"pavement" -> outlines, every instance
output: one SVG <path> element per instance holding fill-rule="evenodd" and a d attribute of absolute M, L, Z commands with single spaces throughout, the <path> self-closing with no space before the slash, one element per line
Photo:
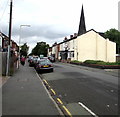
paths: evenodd
<path fill-rule="evenodd" d="M 62 113 L 46 89 L 40 77 L 39 77 L 34 69 L 34 68 L 28 66 L 28 62 L 25 66 L 20 65 L 20 66 L 19 70 L 15 71 L 17 72 L 7 80 L 2 87 L 2 113 L 3 117 L 5 115 L 37 115 L 41 116 L 46 115 L 50 115 L 61 116 L 62 114 Z"/>
<path fill-rule="evenodd" d="M 1 88 L 3 84 L 4 86 L 4 83 L 8 82 L 6 81 L 11 77 L 5 76 L 0 76 L 0 86 Z"/>
<path fill-rule="evenodd" d="M 120 69 L 103 69 L 95 68 L 84 66 L 78 65 L 67 63 L 61 63 L 64 64 L 69 65 L 73 67 L 77 67 L 81 69 L 88 70 L 89 71 L 98 72 L 111 75 L 117 77 L 119 77 L 120 75 Z"/>

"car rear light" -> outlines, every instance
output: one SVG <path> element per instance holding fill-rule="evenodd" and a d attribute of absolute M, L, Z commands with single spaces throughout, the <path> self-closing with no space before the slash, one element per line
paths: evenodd
<path fill-rule="evenodd" d="M 49 65 L 49 67 L 53 67 L 53 65 Z"/>

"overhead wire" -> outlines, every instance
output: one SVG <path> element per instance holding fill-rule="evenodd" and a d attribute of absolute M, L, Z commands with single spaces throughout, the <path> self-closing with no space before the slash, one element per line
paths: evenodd
<path fill-rule="evenodd" d="M 4 6 L 0 7 L 1 8 L 3 8 L 3 10 L 1 10 L 1 14 L 2 14 L 0 17 L 0 31 L 6 30 L 7 30 L 7 33 L 8 31 L 7 28 L 8 30 L 8 25 L 5 26 L 4 24 L 4 29 L 2 30 L 2 20 L 4 16 L 5 12 L 7 8 L 8 5 L 9 7 L 8 3 L 9 5 L 9 0 L 6 1 L 8 2 L 4 2 L 2 5 Z M 6 26 L 7 26 L 7 27 L 6 28 Z"/>
<path fill-rule="evenodd" d="M 4 9 L 2 14 L 0 18 L 0 22 L 1 21 L 4 15 L 6 10 L 9 3 L 9 0 L 7 0 L 7 2 Z"/>

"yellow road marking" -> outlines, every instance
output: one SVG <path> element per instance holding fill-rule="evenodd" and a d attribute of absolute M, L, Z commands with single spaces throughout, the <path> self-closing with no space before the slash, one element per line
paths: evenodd
<path fill-rule="evenodd" d="M 51 91 L 52 91 L 55 96 L 56 94 L 56 93 L 52 88 Z"/>
<path fill-rule="evenodd" d="M 43 81 L 47 84 L 49 83 L 47 81 L 43 79 Z"/>
<path fill-rule="evenodd" d="M 68 109 L 63 105 L 62 107 L 63 107 L 66 112 L 67 112 L 70 117 L 72 117 L 72 116 Z M 56 93 L 52 88 L 50 89 L 55 96 L 56 94 Z M 58 97 L 57 100 L 58 100 L 60 104 L 64 104 L 63 103 Z M 44 82 L 50 87 L 47 81 L 43 79 Z"/>
<path fill-rule="evenodd" d="M 72 117 L 72 116 L 68 109 L 63 105 L 62 107 L 63 107 L 70 117 Z"/>
<path fill-rule="evenodd" d="M 60 104 L 64 104 L 63 103 L 58 97 L 57 100 L 58 100 Z"/>
<path fill-rule="evenodd" d="M 63 104 L 63 102 L 58 98 L 56 99 L 60 102 L 59 103 Z"/>

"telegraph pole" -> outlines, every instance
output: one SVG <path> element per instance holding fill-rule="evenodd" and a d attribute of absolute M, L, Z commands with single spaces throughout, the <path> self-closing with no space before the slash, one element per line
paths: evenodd
<path fill-rule="evenodd" d="M 9 65 L 10 59 L 10 43 L 11 39 L 12 25 L 12 5 L 13 1 L 11 0 L 10 1 L 10 12 L 9 25 L 9 36 L 8 49 L 7 62 L 7 69 L 6 74 L 9 75 L 10 63 Z"/>
<path fill-rule="evenodd" d="M 11 0 L 10 5 L 10 14 L 9 27 L 9 46 L 10 44 L 11 37 L 12 27 L 12 0 Z"/>

